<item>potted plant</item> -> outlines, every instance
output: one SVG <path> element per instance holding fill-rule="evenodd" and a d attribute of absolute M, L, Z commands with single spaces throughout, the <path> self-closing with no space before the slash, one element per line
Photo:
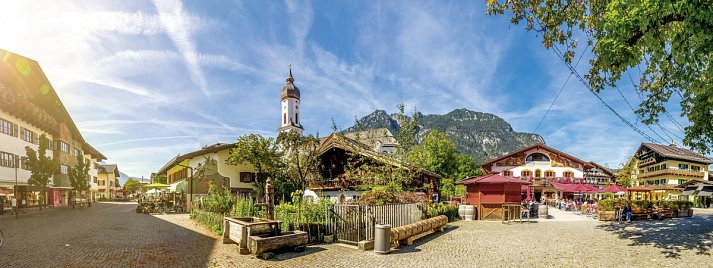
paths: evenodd
<path fill-rule="evenodd" d="M 621 201 L 614 199 L 604 199 L 606 200 L 601 200 L 597 203 L 598 219 L 602 221 L 611 221 L 615 220 L 616 215 L 616 211 L 615 211 L 617 206 L 622 207 Z"/>

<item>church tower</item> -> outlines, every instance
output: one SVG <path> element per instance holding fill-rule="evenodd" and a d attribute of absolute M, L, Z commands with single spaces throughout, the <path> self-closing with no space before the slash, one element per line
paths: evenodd
<path fill-rule="evenodd" d="M 297 131 L 301 135 L 303 132 L 303 128 L 300 122 L 299 112 L 300 96 L 300 91 L 294 84 L 294 80 L 291 71 L 291 66 L 290 64 L 289 74 L 286 80 L 286 84 L 283 88 L 281 94 L 281 104 L 282 110 L 281 119 L 281 123 L 278 129 L 279 132 L 290 131 Z"/>

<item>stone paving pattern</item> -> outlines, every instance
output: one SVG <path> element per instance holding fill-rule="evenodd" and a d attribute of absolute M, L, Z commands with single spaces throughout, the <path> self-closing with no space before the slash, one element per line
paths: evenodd
<path fill-rule="evenodd" d="M 252 256 L 238 254 L 236 245 L 221 243 L 218 236 L 190 220 L 186 214 L 162 215 L 148 215 L 134 213 L 135 204 L 98 204 L 91 208 L 69 209 L 25 217 L 18 220 L 6 217 L 0 218 L 0 227 L 5 233 L 6 242 L 0 250 L 0 267 L 7 267 L 424 267 L 523 266 L 546 267 L 567 267 L 576 266 L 601 267 L 713 267 L 713 213 L 696 211 L 697 216 L 690 218 L 669 219 L 662 221 L 646 221 L 624 224 L 603 223 L 578 216 L 582 220 L 541 220 L 535 223 L 466 222 L 460 221 L 449 224 L 446 232 L 433 234 L 387 255 L 361 251 L 337 244 L 323 244 L 310 246 L 302 253 L 281 253 L 271 260 L 262 260 Z M 552 212 L 566 219 L 568 212 Z"/>

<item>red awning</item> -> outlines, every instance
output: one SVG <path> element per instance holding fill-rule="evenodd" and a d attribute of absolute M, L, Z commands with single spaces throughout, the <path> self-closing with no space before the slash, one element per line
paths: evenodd
<path fill-rule="evenodd" d="M 602 192 L 616 193 L 619 192 L 628 192 L 629 190 L 618 185 L 614 184 L 605 188 Z"/>
<path fill-rule="evenodd" d="M 591 190 L 589 191 L 592 192 L 600 192 L 601 190 L 597 187 L 592 185 L 586 184 L 583 185 Z"/>
<path fill-rule="evenodd" d="M 511 183 L 518 184 L 525 184 L 527 185 L 532 184 L 528 181 L 527 181 L 511 177 L 503 176 L 495 173 L 484 176 L 478 177 L 472 177 L 456 182 L 456 184 L 486 184 L 507 184 Z"/>

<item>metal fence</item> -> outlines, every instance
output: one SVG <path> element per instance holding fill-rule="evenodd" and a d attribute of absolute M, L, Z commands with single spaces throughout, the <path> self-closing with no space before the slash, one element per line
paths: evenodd
<path fill-rule="evenodd" d="M 375 224 L 390 224 L 392 228 L 409 224 L 414 223 L 426 217 L 426 208 L 424 204 L 413 203 L 415 204 L 391 204 L 375 206 L 363 205 L 356 205 L 336 204 L 327 213 L 327 232 L 335 235 L 337 241 L 354 244 L 363 240 L 374 240 L 374 228 Z"/>

